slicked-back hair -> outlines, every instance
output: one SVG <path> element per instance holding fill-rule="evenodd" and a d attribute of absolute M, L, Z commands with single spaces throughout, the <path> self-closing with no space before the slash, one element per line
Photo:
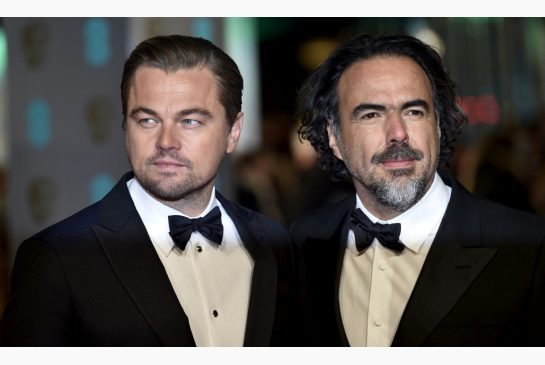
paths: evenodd
<path fill-rule="evenodd" d="M 321 167 L 332 174 L 332 178 L 343 179 L 349 178 L 349 173 L 343 161 L 337 158 L 329 146 L 327 127 L 331 120 L 333 132 L 338 134 L 340 129 L 338 98 L 338 84 L 341 77 L 348 68 L 356 62 L 382 56 L 409 57 L 419 65 L 425 73 L 430 81 L 435 109 L 435 115 L 441 129 L 439 166 L 448 166 L 454 150 L 453 145 L 460 133 L 461 129 L 467 118 L 458 105 L 457 100 L 456 86 L 443 66 L 440 55 L 430 46 L 413 37 L 402 35 L 375 37 L 368 35 L 358 35 L 340 46 L 306 79 L 298 93 L 297 106 L 297 117 L 301 122 L 298 132 L 300 137 L 309 141 L 318 153 L 318 162 Z"/>
<path fill-rule="evenodd" d="M 224 107 L 229 125 L 233 124 L 242 106 L 243 79 L 235 62 L 226 53 L 209 41 L 201 38 L 179 35 L 170 35 L 168 36 L 157 36 L 146 40 L 137 45 L 124 64 L 121 86 L 121 94 L 123 114 L 123 129 L 126 122 L 128 97 L 135 72 L 140 66 L 147 66 L 157 68 L 168 73 L 177 71 L 181 69 L 191 69 L 205 66 L 214 74 L 220 102 Z"/>

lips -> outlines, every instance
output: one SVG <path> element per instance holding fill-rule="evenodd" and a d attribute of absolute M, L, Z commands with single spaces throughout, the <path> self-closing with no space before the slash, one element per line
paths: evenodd
<path fill-rule="evenodd" d="M 185 166 L 181 163 L 176 161 L 168 160 L 157 160 L 159 161 L 155 161 L 153 164 L 157 166 L 166 166 L 164 167 L 173 166 L 178 166 L 180 167 Z"/>
<path fill-rule="evenodd" d="M 398 158 L 394 159 L 385 159 L 381 162 L 384 163 L 390 163 L 401 162 L 405 162 L 414 161 L 414 159 L 412 158 Z"/>
<path fill-rule="evenodd" d="M 413 159 L 408 159 L 404 158 L 406 159 L 394 159 L 384 160 L 380 163 L 387 168 L 403 168 L 412 166 L 415 160 Z"/>
<path fill-rule="evenodd" d="M 153 166 L 159 170 L 160 171 L 174 171 L 183 168 L 188 166 L 180 162 L 172 160 L 158 160 L 154 162 L 153 161 Z"/>

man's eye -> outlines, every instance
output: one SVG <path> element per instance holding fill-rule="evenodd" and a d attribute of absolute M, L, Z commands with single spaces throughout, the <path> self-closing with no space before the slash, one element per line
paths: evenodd
<path fill-rule="evenodd" d="M 193 126 L 201 124 L 200 123 L 199 121 L 191 119 L 184 119 L 182 122 L 182 124 L 189 126 Z"/>
<path fill-rule="evenodd" d="M 145 119 L 140 119 L 138 122 L 140 125 L 146 128 L 150 128 L 156 125 L 157 123 L 158 122 L 154 119 L 150 118 L 143 118 Z"/>
<path fill-rule="evenodd" d="M 361 115 L 361 119 L 370 119 L 374 118 L 379 117 L 379 114 L 376 112 L 370 112 Z"/>
<path fill-rule="evenodd" d="M 422 117 L 426 114 L 422 111 L 417 109 L 410 109 L 412 110 L 408 110 L 407 113 L 408 116 L 418 117 Z"/>

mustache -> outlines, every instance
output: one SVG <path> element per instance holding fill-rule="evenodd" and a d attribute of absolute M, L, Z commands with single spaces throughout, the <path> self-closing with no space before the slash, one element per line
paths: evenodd
<path fill-rule="evenodd" d="M 145 161 L 146 166 L 150 166 L 154 164 L 156 162 L 161 159 L 163 159 L 166 157 L 174 161 L 184 165 L 190 168 L 192 167 L 192 162 L 189 160 L 181 157 L 175 152 L 177 151 L 160 151 L 160 152 L 153 156 L 149 158 Z"/>
<path fill-rule="evenodd" d="M 415 149 L 411 147 L 405 142 L 401 143 L 396 143 L 392 144 L 386 148 L 383 152 L 374 154 L 372 157 L 371 162 L 374 164 L 379 164 L 387 161 L 404 159 L 421 160 L 424 156 L 422 151 Z"/>

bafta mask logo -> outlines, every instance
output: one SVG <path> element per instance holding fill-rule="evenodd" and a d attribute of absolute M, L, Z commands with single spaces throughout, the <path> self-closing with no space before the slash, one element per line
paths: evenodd
<path fill-rule="evenodd" d="M 86 109 L 86 116 L 89 134 L 93 143 L 96 144 L 101 144 L 105 142 L 111 130 L 111 126 L 114 121 L 114 111 L 115 109 L 110 99 L 104 96 L 94 96 L 88 101 Z"/>
<path fill-rule="evenodd" d="M 42 22 L 32 22 L 26 25 L 22 30 L 21 38 L 23 54 L 24 58 L 29 69 L 38 69 L 44 62 L 47 52 L 49 39 L 47 26 Z"/>
<path fill-rule="evenodd" d="M 44 177 L 36 177 L 30 181 L 27 187 L 27 196 L 32 217 L 36 223 L 40 224 L 46 222 L 48 218 L 52 215 L 56 193 L 56 187 L 54 183 L 51 179 Z"/>
<path fill-rule="evenodd" d="M 86 61 L 93 67 L 101 67 L 107 64 L 111 57 L 111 41 L 110 39 L 111 31 L 109 22 L 104 18 L 91 18 L 86 20 L 83 26 L 84 54 Z"/>

